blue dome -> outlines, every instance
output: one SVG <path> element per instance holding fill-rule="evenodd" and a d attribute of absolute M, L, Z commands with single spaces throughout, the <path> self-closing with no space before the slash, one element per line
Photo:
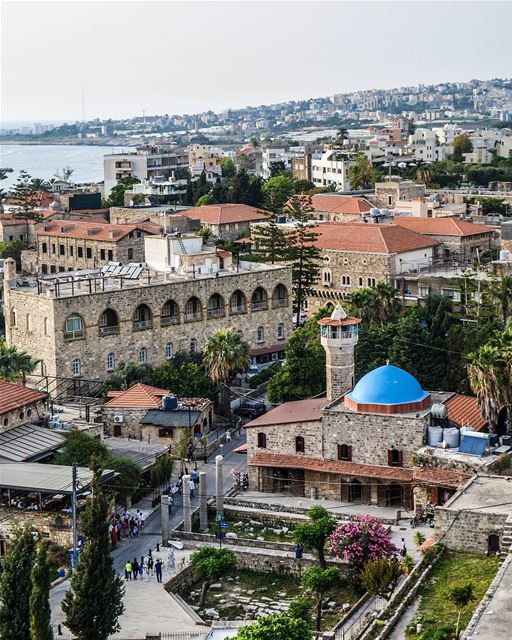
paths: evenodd
<path fill-rule="evenodd" d="M 347 394 L 349 399 L 361 405 L 398 405 L 421 402 L 430 395 L 423 390 L 417 380 L 407 372 L 393 365 L 385 365 L 371 371 L 361 378 L 351 392 Z"/>

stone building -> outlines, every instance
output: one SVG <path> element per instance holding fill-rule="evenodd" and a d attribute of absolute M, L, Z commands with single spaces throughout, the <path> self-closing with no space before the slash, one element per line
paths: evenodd
<path fill-rule="evenodd" d="M 425 184 L 417 184 L 410 180 L 403 180 L 399 178 L 393 178 L 382 182 L 375 184 L 375 195 L 373 199 L 379 207 L 386 207 L 393 208 L 399 205 L 399 201 L 409 201 L 425 195 Z"/>
<path fill-rule="evenodd" d="M 398 276 L 409 271 L 417 271 L 433 263 L 438 243 L 434 239 L 392 224 L 364 224 L 355 222 L 346 224 L 336 223 L 322 223 L 313 229 L 318 235 L 315 245 L 321 250 L 323 261 L 317 284 L 308 290 L 305 311 L 313 313 L 330 301 L 342 300 L 347 294 L 360 288 L 373 286 L 380 281 L 393 283 Z"/>
<path fill-rule="evenodd" d="M 219 204 L 217 205 L 206 205 L 192 208 L 184 211 L 182 215 L 192 220 L 199 222 L 201 226 L 207 227 L 211 232 L 214 237 L 226 240 L 236 240 L 242 233 L 250 230 L 251 223 L 267 220 L 268 216 L 264 211 L 248 205 L 242 204 Z"/>
<path fill-rule="evenodd" d="M 22 252 L 22 270 L 26 272 L 44 274 L 95 268 L 104 266 L 111 262 L 124 263 L 139 263 L 144 261 L 144 236 L 155 230 L 142 224 L 136 225 L 115 225 L 97 222 L 55 220 L 37 229 L 35 234 L 36 244 L 35 250 Z"/>
<path fill-rule="evenodd" d="M 27 241 L 27 230 L 28 232 L 28 244 L 32 243 L 34 238 L 35 222 L 30 220 L 27 224 L 24 220 L 7 215 L 0 215 L 0 242 L 17 242 L 15 241 L 26 243 Z"/>
<path fill-rule="evenodd" d="M 35 421 L 39 421 L 43 416 L 45 412 L 46 393 L 32 389 L 23 385 L 4 380 L 0 380 L 0 432 Z M 0 459 L 3 453 L 0 450 Z"/>
<path fill-rule="evenodd" d="M 101 380 L 121 362 L 134 361 L 157 366 L 178 351 L 199 351 L 217 330 L 228 327 L 241 331 L 253 349 L 264 348 L 280 353 L 292 329 L 291 286 L 291 271 L 289 267 L 242 262 L 233 265 L 230 252 L 199 251 L 195 256 L 181 250 L 181 266 L 178 270 L 170 264 L 163 273 L 144 268 L 122 267 L 17 280 L 14 262 L 9 258 L 4 265 L 4 305 L 6 321 L 6 339 L 9 344 L 22 349 L 41 360 L 35 374 L 70 378 L 73 386 L 80 386 L 80 380 Z M 175 238 L 172 245 L 175 256 L 183 238 Z"/>
<path fill-rule="evenodd" d="M 316 194 L 312 196 L 313 216 L 320 220 L 325 220 L 333 222 L 341 222 L 360 221 L 363 215 L 368 214 L 373 205 L 364 197 L 349 196 L 336 193 L 328 193 L 324 194 Z"/>
<path fill-rule="evenodd" d="M 137 206 L 127 207 L 112 207 L 110 210 L 110 224 L 138 224 L 150 222 L 159 226 L 164 233 L 193 233 L 198 230 L 201 226 L 200 222 L 184 216 L 183 211 L 187 209 L 185 207 L 176 209 L 168 206 Z"/>

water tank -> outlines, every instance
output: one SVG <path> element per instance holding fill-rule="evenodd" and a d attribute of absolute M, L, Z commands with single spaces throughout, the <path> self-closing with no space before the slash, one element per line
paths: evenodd
<path fill-rule="evenodd" d="M 163 396 L 162 401 L 162 406 L 163 410 L 167 411 L 176 410 L 178 405 L 178 401 L 177 397 L 173 396 Z"/>
<path fill-rule="evenodd" d="M 442 403 L 434 403 L 432 406 L 431 410 L 431 414 L 433 418 L 439 419 L 443 419 L 447 417 L 447 410 L 446 406 Z"/>
<path fill-rule="evenodd" d="M 379 208 L 372 207 L 370 210 L 370 215 L 373 217 L 377 217 L 381 215 L 380 210 Z"/>
<path fill-rule="evenodd" d="M 445 428 L 443 431 L 443 440 L 445 441 L 448 448 L 456 448 L 459 446 L 459 442 L 460 436 L 459 429 L 455 427 Z"/>
<path fill-rule="evenodd" d="M 282 224 L 286 223 L 287 219 L 288 218 L 284 215 L 280 215 L 282 216 L 277 216 L 277 222 L 278 224 Z"/>
<path fill-rule="evenodd" d="M 499 260 L 502 261 L 507 261 L 510 259 L 510 255 L 509 251 L 502 249 L 504 250 L 500 250 L 499 255 Z"/>
<path fill-rule="evenodd" d="M 474 431 L 473 427 L 467 426 L 462 426 L 460 429 L 461 438 L 465 432 L 470 432 Z"/>
<path fill-rule="evenodd" d="M 442 427 L 436 426 L 428 426 L 428 434 L 427 438 L 429 446 L 439 447 L 443 439 L 443 431 Z"/>
<path fill-rule="evenodd" d="M 390 215 L 390 210 L 386 208 L 382 208 L 384 209 L 381 209 L 381 215 L 385 217 L 389 217 Z"/>

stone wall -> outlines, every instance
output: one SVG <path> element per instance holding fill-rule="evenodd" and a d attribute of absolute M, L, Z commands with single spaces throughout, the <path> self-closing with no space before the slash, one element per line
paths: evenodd
<path fill-rule="evenodd" d="M 130 437 L 135 438 L 140 436 L 141 432 L 140 420 L 145 416 L 148 410 L 147 408 L 135 409 L 108 407 L 103 406 L 101 410 L 102 418 L 104 422 L 106 435 L 114 435 L 117 437 Z M 123 422 L 119 423 L 114 421 L 115 416 L 123 416 Z"/>
<path fill-rule="evenodd" d="M 437 539 L 445 546 L 450 549 L 461 552 L 469 552 L 483 554 L 488 554 L 488 537 L 492 534 L 498 535 L 501 547 L 503 543 L 503 531 L 507 517 L 507 514 L 487 513 L 483 510 L 477 511 L 469 511 L 457 510 L 438 506 L 435 511 L 435 530 Z"/>
<path fill-rule="evenodd" d="M 258 433 L 264 433 L 266 436 L 266 450 L 283 455 L 302 455 L 310 457 L 322 457 L 322 449 L 321 426 L 320 421 L 312 421 L 266 426 L 257 426 L 246 428 L 247 435 L 248 453 L 249 457 L 259 451 L 265 451 L 265 449 L 258 448 Z M 304 438 L 305 450 L 301 453 L 296 452 L 295 439 L 298 435 Z"/>
<path fill-rule="evenodd" d="M 34 403 L 28 404 L 18 408 L 15 410 L 0 415 L 0 432 L 25 424 L 32 422 L 38 422 L 45 412 L 45 401 L 39 401 Z"/>
<path fill-rule="evenodd" d="M 38 533 L 41 539 L 46 539 L 68 548 L 72 547 L 72 520 L 70 514 L 39 511 L 25 511 L 17 509 L 6 509 L 2 508 L 0 511 L 0 537 L 5 539 L 9 544 L 9 538 L 17 524 L 22 526 L 29 525 Z"/>

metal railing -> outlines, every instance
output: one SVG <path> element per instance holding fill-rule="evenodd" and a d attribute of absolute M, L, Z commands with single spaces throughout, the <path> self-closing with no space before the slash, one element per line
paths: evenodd
<path fill-rule="evenodd" d="M 273 299 L 272 304 L 273 308 L 277 308 L 284 307 L 288 306 L 288 299 L 286 298 L 280 298 L 278 299 Z"/>
<path fill-rule="evenodd" d="M 105 325 L 103 326 L 99 326 L 99 334 L 100 336 L 104 336 L 115 335 L 119 333 L 120 329 L 119 325 Z"/>
<path fill-rule="evenodd" d="M 236 315 L 246 313 L 246 306 L 244 305 L 233 305 L 230 307 L 230 311 L 231 315 Z"/>
<path fill-rule="evenodd" d="M 161 326 L 166 326 L 179 324 L 179 316 L 177 315 L 174 315 L 170 316 L 162 316 L 161 319 Z"/>
<path fill-rule="evenodd" d="M 201 313 L 200 311 L 196 311 L 196 312 L 185 313 L 185 321 L 189 321 L 200 320 L 201 318 Z"/>
<path fill-rule="evenodd" d="M 209 308 L 207 311 L 207 317 L 209 318 L 222 317 L 226 314 L 224 308 Z"/>
<path fill-rule="evenodd" d="M 133 321 L 133 331 L 140 331 L 144 330 L 149 329 L 152 327 L 152 321 L 150 320 L 141 320 L 139 321 Z"/>
<path fill-rule="evenodd" d="M 253 301 L 251 304 L 251 309 L 254 311 L 263 310 L 267 309 L 268 305 L 266 300 L 262 301 Z"/>
<path fill-rule="evenodd" d="M 84 337 L 84 331 L 85 330 L 82 329 L 78 330 L 68 331 L 64 331 L 64 339 L 66 340 L 70 340 Z"/>

